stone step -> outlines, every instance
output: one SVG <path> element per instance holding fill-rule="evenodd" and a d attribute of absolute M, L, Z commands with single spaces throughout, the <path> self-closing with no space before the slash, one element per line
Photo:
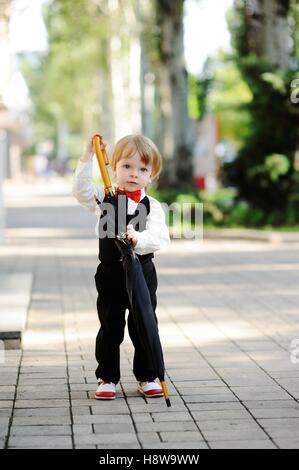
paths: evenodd
<path fill-rule="evenodd" d="M 16 347 L 20 347 L 23 329 L 25 330 L 27 314 L 30 300 L 32 281 L 32 273 L 23 272 L 25 273 L 0 274 L 0 340 L 4 341 L 6 349 L 11 349 Z"/>

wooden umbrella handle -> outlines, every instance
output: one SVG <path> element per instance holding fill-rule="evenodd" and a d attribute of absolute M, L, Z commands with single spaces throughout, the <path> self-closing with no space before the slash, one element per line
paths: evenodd
<path fill-rule="evenodd" d="M 109 166 L 109 161 L 107 156 L 106 149 L 101 149 L 101 138 L 98 134 L 93 137 L 93 144 L 97 160 L 103 181 L 104 185 L 104 189 L 105 193 L 110 195 L 113 196 L 114 192 L 108 171 L 107 166 L 108 164 Z"/>

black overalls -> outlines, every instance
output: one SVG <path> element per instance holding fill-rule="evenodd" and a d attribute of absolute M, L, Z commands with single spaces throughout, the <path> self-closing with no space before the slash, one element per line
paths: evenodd
<path fill-rule="evenodd" d="M 120 257 L 120 253 L 113 239 L 109 238 L 99 238 L 99 258 L 100 262 L 95 275 L 95 281 L 98 294 L 97 305 L 98 314 L 101 326 L 96 339 L 95 353 L 98 366 L 95 372 L 97 378 L 115 383 L 120 380 L 120 345 L 124 339 L 125 321 L 125 310 L 129 309 L 128 322 L 128 331 L 135 349 L 133 365 L 133 371 L 137 381 L 143 382 L 155 380 L 155 374 L 148 364 L 144 350 L 135 328 L 125 284 L 125 277 Z M 156 294 L 157 286 L 157 278 L 155 266 L 152 260 L 153 252 L 145 255 L 137 255 L 142 265 L 144 275 L 149 291 L 154 312 L 157 304 Z M 144 204 L 149 215 L 150 209 L 149 199 L 146 195 L 139 203 L 134 214 L 127 214 L 126 222 L 127 226 L 137 214 L 139 204 Z M 137 231 L 143 231 L 146 225 L 142 227 L 134 226 Z"/>

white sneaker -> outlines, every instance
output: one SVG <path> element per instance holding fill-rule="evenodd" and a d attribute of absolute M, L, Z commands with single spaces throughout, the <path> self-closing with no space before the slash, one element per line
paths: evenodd
<path fill-rule="evenodd" d="M 108 400 L 112 400 L 116 398 L 116 386 L 114 383 L 100 380 L 97 389 L 95 393 L 95 399 Z"/>
<path fill-rule="evenodd" d="M 139 382 L 138 387 L 138 391 L 147 398 L 151 398 L 160 397 L 164 395 L 161 387 L 156 381 L 153 381 L 149 382 Z"/>

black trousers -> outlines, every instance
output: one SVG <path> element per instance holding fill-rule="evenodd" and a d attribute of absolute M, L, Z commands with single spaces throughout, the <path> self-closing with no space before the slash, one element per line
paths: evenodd
<path fill-rule="evenodd" d="M 155 373 L 148 361 L 146 357 L 142 343 L 139 338 L 135 328 L 125 284 L 125 276 L 121 262 L 113 262 L 109 264 L 100 263 L 95 274 L 95 282 L 98 294 L 97 305 L 98 315 L 101 325 L 96 338 L 95 354 L 98 366 L 95 372 L 97 378 L 107 381 L 118 383 L 120 376 L 120 345 L 124 338 L 125 324 L 126 326 L 125 315 L 126 309 L 129 309 L 128 322 L 128 332 L 135 349 L 133 364 L 133 371 L 137 381 L 151 381 L 156 378 Z M 155 266 L 150 258 L 142 263 L 142 267 L 144 275 L 149 291 L 154 312 L 157 304 L 156 294 L 157 286 L 157 276 Z M 155 314 L 156 322 L 157 318 Z"/>

